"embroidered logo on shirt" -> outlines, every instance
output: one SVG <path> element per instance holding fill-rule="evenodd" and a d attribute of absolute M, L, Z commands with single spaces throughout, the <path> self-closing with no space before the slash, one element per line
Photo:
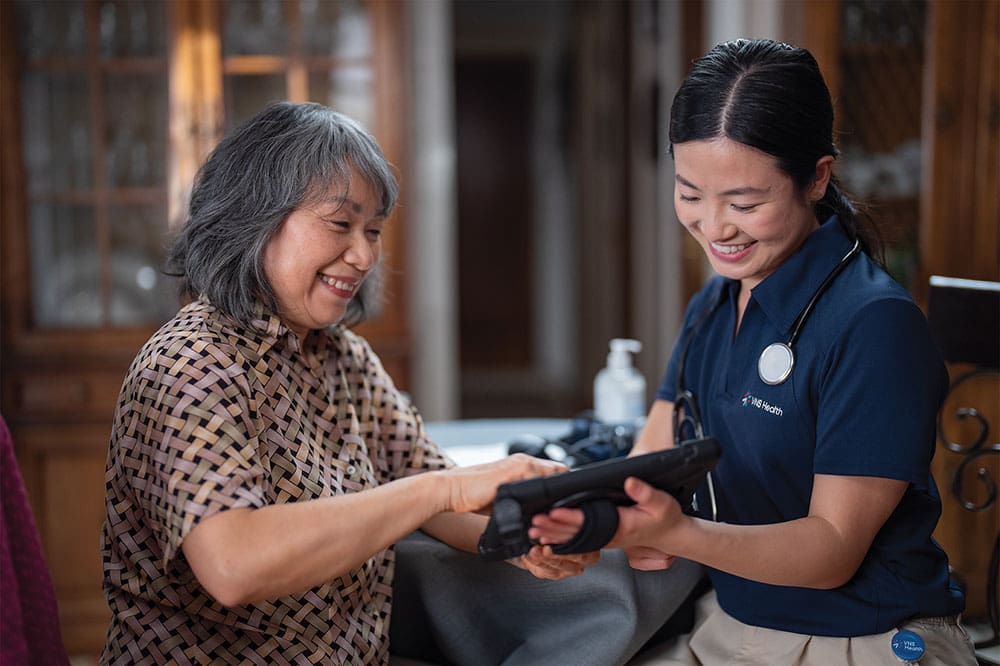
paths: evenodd
<path fill-rule="evenodd" d="M 743 394 L 741 401 L 742 406 L 747 407 L 754 407 L 772 414 L 779 416 L 783 415 L 783 410 L 780 406 L 772 405 L 748 392 Z"/>

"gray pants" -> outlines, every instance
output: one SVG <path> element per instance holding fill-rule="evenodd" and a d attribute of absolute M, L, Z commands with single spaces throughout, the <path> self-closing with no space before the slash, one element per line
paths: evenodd
<path fill-rule="evenodd" d="M 391 664 L 440 663 L 481 666 L 492 664 L 562 666 L 612 666 L 625 663 L 650 639 L 692 591 L 703 574 L 699 565 L 679 558 L 668 571 L 646 572 L 632 570 L 621 550 L 604 551 L 600 561 L 579 576 L 557 581 L 542 580 L 504 562 L 483 562 L 477 556 L 460 552 L 418 532 L 397 544 L 390 640 Z"/>

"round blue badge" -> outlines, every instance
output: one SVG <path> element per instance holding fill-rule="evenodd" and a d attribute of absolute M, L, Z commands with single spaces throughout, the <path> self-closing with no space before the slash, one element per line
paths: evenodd
<path fill-rule="evenodd" d="M 891 645 L 894 655 L 901 660 L 907 663 L 915 663 L 924 655 L 925 649 L 925 644 L 921 636 L 914 632 L 909 630 L 902 630 L 894 634 L 891 640 Z"/>

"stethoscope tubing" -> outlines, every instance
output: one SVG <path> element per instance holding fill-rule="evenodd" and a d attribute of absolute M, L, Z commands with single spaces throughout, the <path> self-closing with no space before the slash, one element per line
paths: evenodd
<path fill-rule="evenodd" d="M 789 348 L 793 347 L 798 338 L 804 324 L 816 303 L 829 287 L 837 276 L 842 272 L 855 256 L 859 254 L 861 249 L 860 240 L 855 239 L 853 246 L 840 260 L 823 281 L 798 316 L 792 326 L 792 331 L 786 344 Z"/>

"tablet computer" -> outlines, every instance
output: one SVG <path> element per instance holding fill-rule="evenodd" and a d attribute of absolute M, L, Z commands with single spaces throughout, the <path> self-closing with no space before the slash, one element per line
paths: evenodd
<path fill-rule="evenodd" d="M 556 553 L 586 552 L 599 549 L 612 538 L 617 528 L 617 506 L 634 504 L 623 489 L 626 478 L 635 477 L 675 496 L 687 513 L 693 511 L 694 492 L 719 459 L 721 452 L 719 444 L 713 437 L 685 441 L 675 448 L 624 458 L 617 458 L 588 465 L 563 473 L 504 484 L 498 487 L 491 517 L 478 545 L 479 555 L 485 560 L 499 560 L 524 555 L 533 545 L 527 535 L 533 515 L 561 507 L 578 507 L 584 510 L 585 521 L 580 534 L 569 543 L 553 546 Z"/>

